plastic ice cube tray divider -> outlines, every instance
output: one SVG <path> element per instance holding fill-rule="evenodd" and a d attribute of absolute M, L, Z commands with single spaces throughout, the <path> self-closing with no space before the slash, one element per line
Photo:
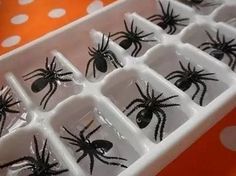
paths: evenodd
<path fill-rule="evenodd" d="M 57 116 L 61 117 L 66 116 L 69 111 L 80 107 L 87 103 L 97 108 L 112 125 L 132 146 L 138 153 L 140 157 L 126 169 L 121 172 L 119 176 L 138 175 L 142 176 L 146 175 L 149 176 L 154 175 L 174 159 L 227 113 L 236 106 L 236 76 L 235 72 L 231 71 L 227 65 L 217 60 L 193 46 L 185 42 L 193 40 L 196 29 L 205 27 L 215 33 L 218 27 L 227 36 L 236 37 L 236 31 L 233 27 L 221 22 L 217 24 L 214 20 L 216 16 L 219 19 L 220 14 L 228 14 L 222 10 L 227 7 L 236 8 L 234 0 L 222 1 L 222 5 L 214 10 L 210 15 L 206 16 L 199 15 L 191 8 L 177 1 L 170 0 L 173 7 L 183 15 L 190 18 L 190 24 L 179 32 L 177 35 L 168 35 L 159 27 L 145 19 L 150 14 L 158 9 L 158 2 L 154 0 L 120 0 L 91 15 L 87 16 L 46 35 L 41 38 L 36 40 L 0 57 L 0 75 L 15 92 L 22 101 L 26 109 L 29 113 L 28 124 L 4 136 L 0 140 L 0 161 L 4 162 L 17 156 L 16 146 L 25 147 L 24 141 L 18 140 L 32 134 L 34 132 L 40 133 L 43 138 L 47 138 L 53 151 L 60 163 L 69 169 L 71 175 L 78 176 L 86 175 L 82 168 L 75 162 L 75 159 L 60 140 L 57 133 L 54 128 L 54 123 L 57 123 Z M 181 105 L 179 109 L 186 114 L 188 120 L 169 133 L 164 140 L 158 143 L 153 142 L 128 118 L 122 112 L 111 99 L 108 92 L 111 91 L 122 82 L 130 79 L 148 81 L 156 91 L 164 92 L 165 96 L 172 95 L 179 95 L 178 100 Z M 116 43 L 111 40 L 109 44 L 110 49 L 115 53 L 120 61 L 124 64 L 124 68 L 113 70 L 106 75 L 102 75 L 99 80 L 91 81 L 87 80 L 84 76 L 86 60 L 90 57 L 87 55 L 87 48 L 90 44 L 89 37 L 96 42 L 101 41 L 102 33 L 105 33 L 117 31 L 123 24 L 123 17 L 130 23 L 134 19 L 136 25 L 143 30 L 149 32 L 153 32 L 157 42 L 154 46 L 150 46 L 141 57 L 134 58 L 130 56 L 128 52 L 123 49 Z M 41 59 L 49 55 L 56 56 L 58 61 L 67 71 L 72 71 L 74 75 L 73 79 L 78 90 L 71 96 L 63 100 L 50 110 L 46 111 L 42 111 L 31 98 L 20 81 L 20 74 L 26 73 L 27 64 L 32 62 L 29 58 L 39 58 L 32 60 L 43 63 Z M 163 56 L 173 56 L 172 52 L 184 60 L 189 60 L 192 64 L 200 66 L 211 72 L 215 72 L 217 77 L 224 86 L 219 94 L 206 105 L 202 107 L 192 101 L 190 97 L 164 78 L 158 71 L 151 68 L 152 64 Z M 169 1 L 160 1 L 166 6 Z M 33 65 L 29 70 L 36 69 Z"/>

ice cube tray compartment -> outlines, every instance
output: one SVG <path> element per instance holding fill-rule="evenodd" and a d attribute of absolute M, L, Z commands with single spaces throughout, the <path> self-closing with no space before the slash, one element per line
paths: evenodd
<path fill-rule="evenodd" d="M 167 9 L 169 1 L 174 14 L 189 18 L 185 26 L 178 26 L 173 36 L 168 34 L 168 28 L 164 29 L 147 19 L 154 14 L 163 14 L 158 0 L 141 1 L 137 0 L 120 0 L 98 12 L 74 22 L 33 42 L 0 57 L 0 63 L 1 83 L 11 88 L 15 98 L 21 100 L 22 112 L 25 116 L 25 120 L 13 130 L 5 133 L 0 139 L 0 166 L 9 159 L 15 159 L 24 154 L 32 154 L 32 143 L 34 133 L 38 136 L 41 151 L 43 140 L 48 139 L 48 146 L 54 158 L 60 163 L 59 169 L 68 168 L 68 172 L 61 175 L 93 175 L 100 176 L 108 172 L 112 175 L 126 176 L 131 175 L 139 176 L 148 175 L 154 175 L 175 158 L 218 121 L 229 111 L 236 106 L 236 73 L 229 68 L 226 55 L 220 61 L 197 47 L 206 40 L 206 30 L 215 37 L 218 28 L 228 39 L 235 38 L 236 30 L 226 23 L 218 23 L 233 16 L 224 12 L 231 5 L 235 6 L 235 2 L 228 0 L 219 0 L 220 5 L 199 9 L 193 8 L 177 0 L 161 1 L 163 9 Z M 146 34 L 152 33 L 143 40 L 155 40 L 155 42 L 144 42 L 141 48 L 136 49 L 137 55 L 132 54 L 136 46 L 132 42 L 130 47 L 124 48 L 124 38 L 115 40 L 119 35 L 109 37 L 108 48 L 122 66 L 116 68 L 112 62 L 107 61 L 107 69 L 103 72 L 95 65 L 96 75 L 94 79 L 93 59 L 90 64 L 87 75 L 85 75 L 88 62 L 94 57 L 88 54 L 88 46 L 96 49 L 103 39 L 106 42 L 110 34 L 125 30 L 124 19 L 127 24 L 127 28 L 131 29 L 132 21 L 134 25 L 133 29 Z M 40 102 L 49 89 L 48 83 L 38 94 L 32 92 L 31 85 L 39 77 L 25 82 L 22 76 L 39 68 L 45 68 L 46 56 L 50 63 L 55 56 L 58 69 L 63 67 L 63 72 L 70 72 L 74 74 L 68 76 L 72 81 L 63 85 L 63 82 L 57 82 L 58 88 L 50 99 L 45 109 L 40 106 Z M 167 104 L 180 104 L 163 108 L 166 118 L 163 133 L 163 138 L 160 142 L 160 131 L 155 141 L 155 132 L 158 121 L 157 115 L 153 115 L 151 120 L 145 128 L 140 129 L 137 119 L 138 113 L 145 108 L 136 109 L 128 115 L 137 104 L 127 107 L 134 99 L 141 98 L 140 91 L 147 95 L 147 86 L 149 86 L 149 94 L 155 96 L 162 94 L 161 99 L 176 95 L 177 96 L 167 100 Z M 207 91 L 203 101 L 203 106 L 199 105 L 199 94 L 195 100 L 191 99 L 197 87 L 192 87 L 186 92 L 174 85 L 175 80 L 169 80 L 165 78 L 168 74 L 181 68 L 180 61 L 187 68 L 190 62 L 190 68 L 203 69 L 207 72 L 212 73 L 211 77 L 220 81 L 206 81 Z M 93 134 L 89 135 L 89 142 L 97 145 L 96 151 L 106 150 L 102 161 L 94 156 L 94 165 L 91 166 L 91 159 L 87 154 L 77 164 L 76 160 L 84 153 L 75 151 L 78 147 L 70 144 L 64 137 L 71 137 L 64 127 L 77 136 L 85 129 L 84 136 L 88 135 L 92 130 L 96 129 Z M 126 158 L 127 161 L 118 158 L 108 159 L 109 156 Z M 112 142 L 112 147 L 105 145 L 104 141 Z M 0 173 L 6 175 L 6 168 Z M 12 152 L 5 152 L 7 147 Z M 159 113 L 160 117 L 163 118 L 163 113 Z M 103 143 L 98 143 L 98 140 L 103 140 Z M 129 167 L 124 168 L 122 164 Z"/>

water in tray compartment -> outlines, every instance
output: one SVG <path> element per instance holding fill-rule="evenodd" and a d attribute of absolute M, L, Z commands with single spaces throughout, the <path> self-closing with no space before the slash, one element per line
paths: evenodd
<path fill-rule="evenodd" d="M 37 151 L 36 144 L 38 145 L 38 152 L 41 159 L 44 155 L 44 159 L 45 163 L 51 164 L 55 163 L 59 163 L 55 166 L 50 168 L 51 171 L 59 172 L 60 171 L 64 171 L 59 175 L 62 176 L 66 176 L 70 175 L 69 171 L 65 171 L 67 170 L 56 158 L 52 151 L 51 147 L 49 145 L 49 141 L 47 141 L 46 145 L 44 145 L 46 141 L 42 139 L 39 135 L 35 133 L 36 140 L 35 142 L 33 136 L 26 134 L 22 135 L 18 135 L 21 136 L 14 141 L 18 141 L 14 146 L 13 144 L 14 151 L 9 156 L 5 156 L 5 158 L 0 160 L 1 164 L 5 164 L 15 160 L 21 159 L 23 157 L 30 157 L 29 159 L 25 158 L 20 161 L 14 163 L 0 171 L 0 175 L 3 176 L 24 176 L 33 174 L 32 170 L 29 165 L 26 166 L 26 164 L 32 164 L 38 169 L 37 166 L 38 168 L 37 162 L 42 164 L 42 159 L 41 161 L 37 161 L 36 154 Z M 44 146 L 46 147 L 45 151 L 43 156 L 43 150 Z M 8 141 L 12 144 L 10 144 L 11 146 L 14 142 L 12 141 Z M 49 155 L 49 159 L 46 163 L 46 159 Z M 4 154 L 0 154 L 3 156 L 4 158 Z M 7 153 L 10 151 L 6 152 Z"/>
<path fill-rule="evenodd" d="M 161 112 L 157 110 L 157 114 L 153 113 L 152 114 L 150 122 L 146 117 L 139 123 L 138 113 L 144 109 L 141 105 L 139 108 L 138 105 L 142 102 L 137 102 L 128 108 L 127 108 L 130 103 L 135 100 L 143 97 L 141 95 L 137 87 L 138 84 L 144 95 L 147 95 L 146 90 L 147 92 L 147 82 L 143 80 L 138 78 L 130 72 L 131 73 L 124 73 L 124 77 L 126 74 L 126 79 L 118 83 L 108 83 L 113 86 L 111 86 L 104 89 L 104 94 L 109 97 L 114 104 L 122 111 L 127 115 L 133 110 L 134 110 L 128 117 L 137 127 L 141 129 L 148 138 L 154 142 L 158 142 L 166 137 L 185 122 L 188 118 L 186 114 L 181 110 L 181 105 L 175 105 L 168 107 L 163 107 Z M 149 83 L 149 93 L 152 97 L 152 88 L 154 91 L 154 96 L 157 97 L 162 93 L 164 94 L 157 99 L 161 100 L 175 95 L 169 93 L 168 91 L 160 87 L 161 91 L 153 87 L 151 83 Z M 177 96 L 163 102 L 162 104 L 178 104 L 179 100 L 179 96 Z M 142 122 L 148 122 L 146 127 L 141 127 Z M 158 115 L 160 120 L 159 128 L 157 128 L 158 120 Z M 163 119 L 166 114 L 166 123 Z M 159 131 L 156 134 L 155 130 Z M 131 75 L 128 78 L 127 75 Z M 135 107 L 138 107 L 136 110 Z M 160 131 L 163 129 L 163 132 Z M 138 122 L 140 125 L 139 127 Z M 162 85 L 159 86 L 162 87 Z"/>
<path fill-rule="evenodd" d="M 87 152 L 92 152 L 83 156 L 86 151 L 77 149 L 82 148 L 74 145 L 70 145 L 68 140 L 61 138 L 61 139 L 67 147 L 67 148 L 74 157 L 75 155 L 75 160 L 78 160 L 81 156 L 81 160 L 79 160 L 78 165 L 89 175 L 97 176 L 101 176 L 105 175 L 109 172 L 109 176 L 116 176 L 136 160 L 137 160 L 139 156 L 137 152 L 130 146 L 126 140 L 102 115 L 97 109 L 90 111 L 86 111 L 82 110 L 83 114 L 80 119 L 77 114 L 77 116 L 72 117 L 72 119 L 66 121 L 60 128 L 60 136 L 66 137 L 73 138 L 68 132 L 72 133 L 81 139 L 80 132 L 84 130 L 82 134 L 85 138 L 83 142 L 88 144 L 86 145 Z M 91 150 L 87 149 L 92 146 Z M 110 158 L 108 157 L 118 157 L 116 158 Z M 65 127 L 68 131 L 67 133 Z M 76 150 L 79 152 L 75 152 Z"/>

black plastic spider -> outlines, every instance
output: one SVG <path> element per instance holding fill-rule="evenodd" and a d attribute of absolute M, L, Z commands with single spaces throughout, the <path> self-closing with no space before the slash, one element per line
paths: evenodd
<path fill-rule="evenodd" d="M 179 0 L 179 1 L 184 3 L 192 7 L 194 7 L 198 10 L 200 10 L 202 8 L 206 7 L 210 7 L 220 5 L 219 1 L 218 3 L 216 2 L 206 2 L 206 0 Z"/>
<path fill-rule="evenodd" d="M 209 54 L 221 61 L 224 57 L 225 53 L 228 56 L 229 60 L 228 66 L 233 70 L 235 69 L 236 63 L 236 43 L 234 44 L 232 43 L 236 40 L 234 39 L 233 39 L 226 41 L 225 36 L 226 35 L 222 35 L 222 39 L 220 39 L 220 35 L 219 30 L 217 30 L 216 39 L 213 39 L 213 38 L 207 30 L 206 33 L 208 37 L 210 40 L 210 42 L 205 42 L 200 45 L 199 48 L 206 52 L 209 51 Z"/>
<path fill-rule="evenodd" d="M 65 76 L 73 74 L 74 73 L 70 72 L 60 73 L 64 70 L 62 69 L 56 69 L 57 66 L 55 61 L 56 57 L 53 57 L 53 59 L 49 66 L 48 61 L 48 57 L 46 57 L 46 59 L 45 68 L 40 68 L 33 71 L 23 76 L 24 80 L 25 81 L 29 80 L 33 78 L 38 78 L 32 83 L 31 88 L 31 90 L 35 93 L 37 93 L 41 91 L 49 85 L 49 89 L 48 91 L 42 99 L 40 103 L 40 107 L 43 103 L 43 109 L 45 109 L 49 100 L 56 91 L 58 87 L 58 81 L 63 82 L 69 82 L 73 80 L 66 78 L 62 78 Z"/>
<path fill-rule="evenodd" d="M 198 71 L 197 72 L 196 67 L 193 67 L 191 70 L 190 63 L 189 61 L 188 66 L 186 69 L 181 62 L 180 60 L 179 62 L 180 66 L 182 70 L 180 70 L 172 72 L 166 76 L 167 81 L 168 80 L 177 79 L 174 84 L 183 91 L 187 91 L 192 85 L 195 85 L 196 89 L 192 97 L 192 99 L 193 101 L 199 92 L 200 92 L 201 88 L 200 86 L 204 87 L 203 88 L 200 98 L 199 103 L 202 107 L 204 97 L 207 90 L 207 86 L 204 80 L 218 81 L 218 79 L 212 78 L 208 76 L 216 74 L 214 73 L 202 73 L 206 70 L 202 69 Z"/>
<path fill-rule="evenodd" d="M 88 61 L 86 68 L 86 71 L 85 76 L 87 76 L 88 71 L 90 63 L 93 61 L 93 73 L 94 79 L 96 76 L 96 69 L 103 73 L 105 73 L 107 70 L 107 61 L 109 61 L 113 64 L 115 68 L 122 67 L 124 66 L 117 60 L 116 56 L 112 51 L 108 49 L 108 46 L 110 38 L 110 33 L 107 40 L 105 44 L 105 38 L 103 33 L 102 42 L 101 44 L 98 44 L 97 48 L 92 48 L 88 47 L 89 51 L 89 55 L 93 57 Z"/>
<path fill-rule="evenodd" d="M 177 26 L 187 26 L 184 22 L 189 20 L 189 18 L 179 18 L 180 16 L 180 14 L 174 15 L 174 10 L 170 8 L 170 2 L 168 2 L 168 5 L 166 11 L 163 7 L 162 3 L 159 0 L 159 2 L 161 9 L 163 15 L 159 14 L 155 14 L 147 18 L 149 20 L 152 22 L 158 22 L 157 25 L 161 27 L 164 30 L 168 28 L 170 29 L 166 32 L 169 34 L 174 34 L 176 32 L 177 28 Z"/>
<path fill-rule="evenodd" d="M 144 31 L 142 31 L 138 32 L 138 30 L 137 26 L 134 26 L 134 20 L 132 20 L 130 29 L 129 29 L 125 20 L 124 19 L 125 29 L 127 31 L 122 31 L 115 33 L 111 35 L 112 37 L 115 36 L 119 35 L 118 37 L 114 39 L 115 41 L 120 39 L 124 39 L 118 44 L 123 48 L 126 49 L 126 50 L 132 46 L 133 43 L 134 47 L 134 50 L 133 50 L 131 55 L 135 57 L 136 57 L 141 50 L 142 48 L 142 42 L 154 42 L 157 40 L 148 40 L 144 39 L 144 38 L 149 36 L 155 33 L 153 33 L 153 32 L 145 34 L 144 35 Z"/>
<path fill-rule="evenodd" d="M 35 157 L 29 156 L 25 156 L 21 158 L 14 160 L 0 166 L 1 169 L 12 166 L 18 163 L 22 162 L 21 169 L 26 170 L 30 170 L 31 173 L 27 176 L 50 176 L 59 175 L 63 173 L 68 171 L 68 169 L 58 170 L 54 170 L 53 168 L 57 166 L 59 163 L 57 162 L 49 163 L 50 156 L 50 152 L 49 151 L 46 155 L 46 150 L 47 140 L 45 140 L 41 154 L 40 153 L 38 146 L 38 143 L 36 138 L 34 135 Z"/>
<path fill-rule="evenodd" d="M 166 114 L 164 110 L 162 109 L 165 108 L 175 106 L 179 106 L 179 104 L 173 104 L 171 103 L 169 104 L 165 102 L 175 97 L 177 97 L 177 95 L 176 95 L 161 99 L 162 93 L 157 96 L 154 95 L 154 91 L 152 88 L 151 92 L 151 96 L 150 94 L 149 87 L 149 83 L 147 83 L 146 91 L 146 95 L 143 93 L 141 89 L 137 83 L 135 83 L 138 90 L 142 98 L 139 98 L 135 99 L 128 104 L 123 112 L 127 111 L 131 106 L 135 105 L 135 107 L 130 110 L 131 111 L 127 113 L 127 116 L 129 116 L 135 111 L 141 108 L 143 108 L 137 114 L 136 118 L 136 122 L 141 129 L 142 129 L 148 126 L 152 119 L 154 113 L 158 119 L 157 126 L 156 124 L 154 135 L 155 140 L 157 140 L 157 136 L 159 132 L 159 134 L 160 142 L 163 138 L 164 128 L 165 127 L 166 119 Z M 135 104 L 138 103 L 140 104 Z"/>
<path fill-rule="evenodd" d="M 2 86 L 0 95 L 0 121 L 1 125 L 0 130 L 0 138 L 4 127 L 7 115 L 7 113 L 20 113 L 20 111 L 12 109 L 10 108 L 18 104 L 19 103 L 21 102 L 19 101 L 17 101 L 13 102 L 13 96 L 11 95 L 10 94 L 11 89 L 9 88 L 5 90 L 4 87 L 5 86 Z"/>
<path fill-rule="evenodd" d="M 105 164 L 110 165 L 120 166 L 121 167 L 126 168 L 128 167 L 120 163 L 107 161 L 110 160 L 122 160 L 127 161 L 126 159 L 118 157 L 113 157 L 104 155 L 113 147 L 113 146 L 112 142 L 106 140 L 102 140 L 102 139 L 91 141 L 89 138 L 102 126 L 100 125 L 90 132 L 85 136 L 84 134 L 86 130 L 90 127 L 93 122 L 93 120 L 80 131 L 79 136 L 74 135 L 74 134 L 64 127 L 63 126 L 64 130 L 73 138 L 68 137 L 64 137 L 62 136 L 60 137 L 70 142 L 68 143 L 75 146 L 79 148 L 74 152 L 82 152 L 82 155 L 77 159 L 77 163 L 78 163 L 84 158 L 89 155 L 90 161 L 90 174 L 92 175 L 94 164 L 94 158 L 98 159 L 100 161 Z"/>

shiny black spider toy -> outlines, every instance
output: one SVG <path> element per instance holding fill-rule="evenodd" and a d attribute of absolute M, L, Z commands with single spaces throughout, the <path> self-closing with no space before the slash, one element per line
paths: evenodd
<path fill-rule="evenodd" d="M 105 41 L 105 37 L 103 33 L 102 42 L 101 44 L 98 44 L 97 48 L 92 48 L 88 47 L 89 51 L 89 55 L 92 57 L 88 62 L 86 67 L 86 71 L 85 76 L 87 76 L 89 67 L 91 62 L 93 61 L 93 73 L 94 79 L 96 76 L 96 69 L 103 73 L 107 72 L 108 67 L 107 62 L 110 61 L 113 65 L 115 68 L 122 67 L 124 66 L 120 63 L 119 63 L 118 59 L 117 59 L 115 54 L 110 50 L 108 48 L 110 37 L 110 33 L 106 42 Z"/>
<path fill-rule="evenodd" d="M 208 0 L 178 0 L 181 2 L 186 3 L 184 4 L 191 6 L 189 7 L 194 7 L 198 10 L 200 10 L 202 8 L 216 6 L 221 4 L 219 2 L 215 2 L 211 1 L 212 2 L 205 2 Z"/>
<path fill-rule="evenodd" d="M 208 37 L 210 40 L 210 42 L 206 42 L 202 43 L 199 47 L 200 49 L 207 52 L 212 56 L 221 61 L 224 57 L 226 54 L 228 57 L 229 61 L 228 66 L 234 71 L 236 64 L 236 43 L 232 43 L 236 40 L 235 39 L 231 39 L 227 41 L 226 40 L 225 35 L 222 35 L 222 39 L 221 40 L 219 30 L 217 30 L 216 37 L 216 39 L 213 39 L 213 38 L 207 30 L 206 33 Z"/>
<path fill-rule="evenodd" d="M 175 83 L 174 84 L 183 91 L 187 91 L 192 85 L 195 85 L 196 89 L 196 90 L 192 96 L 192 100 L 194 100 L 196 97 L 198 93 L 200 93 L 201 88 L 200 86 L 204 87 L 200 96 L 199 104 L 202 106 L 204 97 L 207 90 L 207 86 L 205 82 L 203 81 L 218 81 L 218 79 L 208 77 L 215 74 L 216 73 L 202 73 L 206 70 L 202 69 L 198 71 L 197 72 L 196 67 L 191 68 L 190 63 L 189 61 L 188 66 L 186 69 L 181 62 L 180 60 L 179 62 L 180 66 L 182 70 L 174 71 L 167 75 L 166 78 L 168 80 L 176 79 Z"/>
<path fill-rule="evenodd" d="M 110 36 L 114 37 L 112 36 L 119 36 L 113 40 L 116 40 L 122 39 L 119 45 L 126 50 L 130 48 L 133 44 L 134 45 L 134 49 L 130 55 L 136 57 L 141 50 L 142 48 L 142 43 L 145 42 L 154 42 L 157 40 L 150 40 L 144 39 L 144 38 L 149 36 L 155 33 L 153 33 L 153 32 L 145 34 L 143 30 L 139 31 L 138 30 L 137 26 L 134 26 L 134 20 L 132 20 L 130 29 L 129 29 L 125 20 L 124 19 L 125 29 L 127 31 L 122 31 L 115 33 Z"/>
<path fill-rule="evenodd" d="M 50 163 L 49 161 L 50 157 L 50 152 L 46 153 L 46 150 L 47 140 L 45 140 L 41 154 L 40 155 L 40 151 L 38 147 L 38 143 L 36 138 L 34 135 L 34 143 L 35 153 L 35 157 L 29 156 L 25 156 L 21 158 L 11 161 L 5 164 L 0 165 L 0 169 L 1 169 L 12 166 L 18 163 L 23 163 L 17 167 L 21 167 L 21 171 L 24 170 L 29 170 L 31 173 L 27 176 L 50 176 L 59 175 L 63 173 L 68 171 L 68 169 L 59 170 L 52 169 L 57 166 L 58 166 L 59 163 L 58 162 L 54 162 Z"/>
<path fill-rule="evenodd" d="M 134 105 L 135 105 L 127 114 L 127 116 L 129 116 L 135 111 L 141 108 L 143 108 L 137 113 L 136 118 L 136 122 L 141 129 L 142 129 L 148 126 L 151 121 L 153 117 L 153 114 L 155 114 L 158 120 L 157 124 L 155 128 L 154 137 L 156 141 L 157 139 L 158 132 L 159 134 L 160 142 L 163 138 L 164 128 L 165 127 L 166 119 L 166 114 L 164 110 L 162 109 L 165 108 L 175 106 L 179 106 L 179 104 L 174 104 L 165 102 L 173 98 L 177 97 L 177 95 L 176 95 L 161 99 L 162 93 L 157 96 L 154 95 L 154 91 L 152 88 L 151 92 L 151 96 L 150 94 L 149 87 L 149 83 L 147 83 L 146 91 L 146 95 L 143 93 L 141 89 L 137 83 L 135 83 L 138 90 L 142 98 L 139 98 L 135 99 L 128 104 L 123 112 L 125 112 Z"/>
<path fill-rule="evenodd" d="M 95 132 L 101 128 L 101 125 L 100 125 L 86 135 L 84 134 L 86 130 L 90 127 L 93 122 L 93 120 L 92 120 L 80 131 L 79 136 L 77 136 L 64 127 L 63 126 L 64 130 L 72 137 L 64 137 L 62 136 L 60 137 L 66 140 L 72 145 L 78 147 L 78 149 L 74 152 L 82 152 L 82 155 L 77 159 L 77 163 L 79 163 L 84 157 L 88 156 L 90 160 L 90 174 L 92 175 L 94 164 L 94 158 L 98 159 L 101 162 L 108 165 L 120 166 L 121 167 L 126 168 L 128 167 L 118 162 L 114 162 L 114 160 L 122 160 L 127 161 L 126 159 L 118 157 L 113 157 L 104 155 L 113 147 L 113 146 L 112 142 L 105 140 L 100 139 L 98 140 L 91 141 L 90 138 Z"/>
<path fill-rule="evenodd" d="M 0 138 L 5 124 L 6 118 L 8 113 L 20 113 L 20 111 L 12 109 L 10 108 L 20 103 L 20 101 L 17 101 L 13 102 L 13 100 L 14 100 L 12 95 L 10 95 L 11 88 L 10 90 L 10 88 L 6 89 L 5 90 L 3 86 L 2 85 L 0 96 L 0 124 L 1 122 L 0 131 Z"/>
<path fill-rule="evenodd" d="M 40 68 L 33 71 L 23 76 L 25 82 L 26 81 L 34 78 L 38 78 L 32 83 L 31 88 L 31 90 L 35 93 L 37 93 L 41 91 L 49 85 L 49 89 L 47 93 L 45 94 L 40 103 L 40 107 L 43 103 L 43 109 L 45 109 L 49 100 L 53 95 L 56 91 L 58 87 L 58 81 L 63 82 L 68 82 L 72 81 L 71 79 L 67 78 L 63 78 L 63 77 L 74 74 L 71 72 L 66 72 L 62 73 L 63 69 L 58 69 L 56 68 L 57 66 L 55 61 L 56 57 L 53 57 L 53 59 L 49 66 L 48 61 L 48 56 L 46 59 L 45 68 Z"/>
<path fill-rule="evenodd" d="M 164 9 L 163 5 L 162 4 L 160 0 L 159 3 L 161 8 L 162 14 L 163 15 L 159 14 L 155 14 L 147 18 L 149 20 L 152 22 L 157 22 L 157 25 L 161 27 L 164 30 L 168 28 L 170 29 L 166 32 L 169 34 L 174 34 L 176 32 L 177 28 L 177 26 L 187 26 L 187 24 L 183 23 L 189 20 L 189 18 L 180 18 L 180 14 L 174 15 L 174 11 L 173 8 L 170 8 L 170 2 L 168 2 L 167 9 Z"/>

